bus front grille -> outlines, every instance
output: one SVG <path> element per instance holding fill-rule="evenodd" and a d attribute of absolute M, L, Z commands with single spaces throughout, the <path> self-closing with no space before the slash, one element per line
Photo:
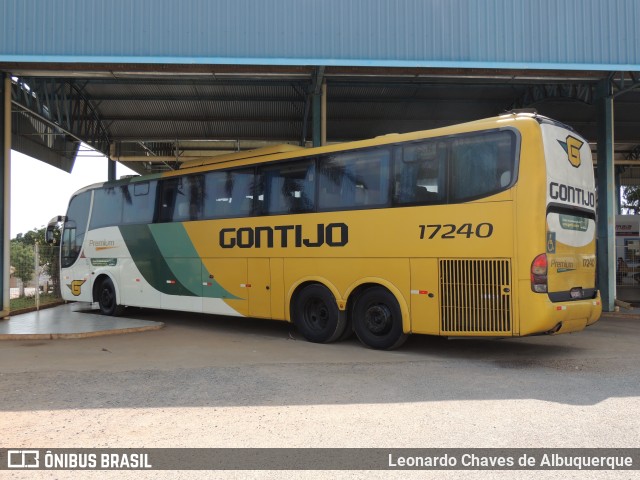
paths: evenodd
<path fill-rule="evenodd" d="M 477 260 L 473 259 L 443 259 L 439 261 L 441 311 L 441 334 L 480 333 L 502 335 L 511 332 L 511 265 L 508 259 Z"/>

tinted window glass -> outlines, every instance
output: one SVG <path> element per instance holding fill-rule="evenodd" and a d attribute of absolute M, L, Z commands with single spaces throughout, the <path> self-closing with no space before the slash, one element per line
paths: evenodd
<path fill-rule="evenodd" d="M 410 144 L 402 148 L 400 158 L 396 161 L 394 170 L 395 188 L 394 199 L 396 203 L 405 204 L 438 203 L 444 203 L 446 196 L 445 188 L 446 170 L 445 166 L 447 150 L 445 142 L 431 141 Z"/>
<path fill-rule="evenodd" d="M 380 150 L 360 151 L 333 155 L 319 159 L 319 208 L 324 210 L 381 206 L 388 204 L 390 150 Z"/>
<path fill-rule="evenodd" d="M 269 214 L 278 214 L 308 212 L 315 210 L 315 164 L 311 159 L 297 162 L 265 167 L 261 168 L 261 184 L 263 199 L 263 212 Z"/>
<path fill-rule="evenodd" d="M 124 224 L 149 223 L 153 222 L 156 196 L 156 181 L 150 182 L 138 182 L 122 187 L 124 200 L 122 221 Z"/>
<path fill-rule="evenodd" d="M 175 195 L 175 202 L 172 221 L 191 221 L 201 219 L 204 207 L 204 175 L 191 175 L 183 177 L 177 179 Z"/>
<path fill-rule="evenodd" d="M 515 134 L 510 131 L 491 132 L 451 139 L 450 176 L 450 201 L 458 202 L 492 194 L 505 189 L 512 183 L 515 169 Z"/>
<path fill-rule="evenodd" d="M 254 175 L 253 170 L 239 170 L 237 171 L 225 171 L 213 172 L 206 174 L 204 181 L 204 218 L 239 217 L 251 215 L 253 202 Z"/>
<path fill-rule="evenodd" d="M 61 263 L 63 268 L 70 267 L 75 262 L 81 250 L 82 245 L 87 228 L 88 219 L 91 197 L 91 192 L 85 192 L 75 196 L 71 199 L 67 214 L 67 219 L 64 225 L 61 246 Z"/>
<path fill-rule="evenodd" d="M 122 212 L 123 202 L 125 195 L 129 196 L 128 186 L 123 186 L 105 187 L 94 190 L 94 195 L 93 208 L 91 217 L 90 228 L 94 229 L 108 226 L 119 225 L 122 220 Z"/>

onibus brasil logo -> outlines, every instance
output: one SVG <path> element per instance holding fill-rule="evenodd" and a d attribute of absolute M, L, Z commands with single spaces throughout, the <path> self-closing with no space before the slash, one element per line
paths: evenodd
<path fill-rule="evenodd" d="M 558 142 L 562 147 L 568 155 L 568 159 L 572 166 L 578 168 L 581 164 L 580 149 L 584 143 L 584 142 L 570 135 L 566 137 L 566 142 L 558 140 Z"/>

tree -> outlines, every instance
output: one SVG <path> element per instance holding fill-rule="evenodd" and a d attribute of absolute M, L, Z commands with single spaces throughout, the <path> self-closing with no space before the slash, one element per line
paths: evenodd
<path fill-rule="evenodd" d="M 54 295 L 60 295 L 59 262 L 59 247 L 61 234 L 60 229 L 56 226 L 54 230 L 54 237 L 55 241 L 54 245 L 48 245 L 45 241 L 46 228 L 36 229 L 29 231 L 24 234 L 20 233 L 11 242 L 12 246 L 16 243 L 28 249 L 33 253 L 35 244 L 39 244 L 39 264 L 43 274 L 49 275 L 54 291 Z M 36 261 L 32 257 L 31 266 Z M 28 282 L 23 277 L 23 282 Z M 12 254 L 12 266 L 13 264 L 13 252 Z"/>
<path fill-rule="evenodd" d="M 14 272 L 14 276 L 20 278 L 25 284 L 32 280 L 34 272 L 34 262 L 35 264 L 34 249 L 16 240 L 11 240 L 10 245 L 10 259 L 12 268 Z"/>
<path fill-rule="evenodd" d="M 623 201 L 621 207 L 629 211 L 628 213 L 636 215 L 640 212 L 640 186 L 627 186 L 623 188 Z"/>

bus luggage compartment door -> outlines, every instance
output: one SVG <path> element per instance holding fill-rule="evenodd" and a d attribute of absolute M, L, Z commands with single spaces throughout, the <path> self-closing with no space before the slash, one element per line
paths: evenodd
<path fill-rule="evenodd" d="M 440 259 L 439 264 L 440 277 L 441 335 L 454 336 L 480 335 L 487 336 L 512 336 L 512 306 L 511 263 L 509 259 Z"/>

